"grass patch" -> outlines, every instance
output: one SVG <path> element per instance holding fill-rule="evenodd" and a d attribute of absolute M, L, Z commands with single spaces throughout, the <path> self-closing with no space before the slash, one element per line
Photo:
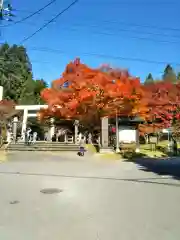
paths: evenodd
<path fill-rule="evenodd" d="M 141 153 L 146 156 L 149 157 L 154 158 L 155 157 L 159 158 L 157 157 L 162 157 L 167 156 L 164 152 L 158 151 L 159 150 L 154 151 L 143 149 L 141 149 L 140 152 Z"/>
<path fill-rule="evenodd" d="M 167 141 L 163 141 L 165 142 L 159 142 L 161 143 L 157 145 L 156 151 L 152 151 L 151 144 L 144 144 L 140 145 L 140 152 L 138 153 L 135 152 L 134 148 L 130 149 L 125 150 L 127 151 L 122 152 L 122 156 L 124 159 L 131 160 L 139 158 L 159 158 L 166 157 L 168 156 L 167 149 Z"/>
<path fill-rule="evenodd" d="M 166 143 L 162 142 L 161 141 L 161 145 L 158 144 L 155 151 L 152 151 L 151 148 L 151 144 L 148 144 L 140 145 L 140 153 L 146 156 L 147 157 L 153 158 L 155 157 L 159 158 L 162 157 L 167 156 L 165 149 L 166 147 Z"/>
<path fill-rule="evenodd" d="M 126 148 L 119 154 L 114 153 L 110 153 L 98 154 L 96 155 L 103 159 L 107 159 L 118 160 L 123 159 L 130 160 L 138 158 L 161 158 L 166 157 L 172 155 L 172 152 L 171 155 L 168 151 L 168 141 L 160 141 L 156 147 L 156 151 L 152 151 L 151 146 L 151 144 L 144 144 L 140 145 L 140 152 L 138 153 L 135 152 L 135 147 L 133 146 Z M 96 149 L 93 145 L 89 144 L 86 145 L 87 151 L 88 151 L 92 153 L 97 153 Z M 180 147 L 180 144 L 178 144 L 178 147 Z"/>
<path fill-rule="evenodd" d="M 90 144 L 86 144 L 86 148 L 88 152 L 89 151 L 91 153 L 96 153 L 97 151 L 94 145 Z"/>
<path fill-rule="evenodd" d="M 140 151 L 143 155 L 144 154 L 149 157 L 157 157 L 161 158 L 159 157 L 173 156 L 173 152 L 169 152 L 168 147 L 169 142 L 167 141 L 162 141 L 158 143 L 156 147 L 156 151 L 152 151 L 151 148 L 151 144 L 145 144 L 140 146 Z M 180 148 L 180 144 L 178 144 L 178 148 Z"/>
<path fill-rule="evenodd" d="M 112 153 L 98 153 L 96 156 L 101 159 L 114 160 L 121 160 L 124 158 L 120 155 L 122 154 Z"/>

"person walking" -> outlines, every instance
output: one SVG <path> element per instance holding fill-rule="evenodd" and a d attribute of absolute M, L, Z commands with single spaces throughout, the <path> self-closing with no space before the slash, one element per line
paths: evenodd
<path fill-rule="evenodd" d="M 174 137 L 172 138 L 173 142 L 173 155 L 176 156 L 178 155 L 178 148 L 176 139 Z"/>
<path fill-rule="evenodd" d="M 80 144 L 80 146 L 78 154 L 80 156 L 84 156 L 85 148 L 85 139 L 83 135 L 80 140 L 79 146 Z"/>
<path fill-rule="evenodd" d="M 33 139 L 32 140 L 33 144 L 35 144 L 37 140 L 37 132 L 34 132 L 33 135 Z"/>
<path fill-rule="evenodd" d="M 32 131 L 30 127 L 29 126 L 26 132 L 26 144 L 29 145 L 30 145 L 31 141 L 31 133 Z"/>

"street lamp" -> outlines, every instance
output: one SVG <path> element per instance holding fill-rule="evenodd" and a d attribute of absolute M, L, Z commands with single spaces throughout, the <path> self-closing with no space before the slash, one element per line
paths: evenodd
<path fill-rule="evenodd" d="M 172 147 L 171 135 L 172 131 L 171 133 L 172 129 L 171 131 L 171 125 L 169 129 L 168 127 L 168 151 L 171 151 Z"/>
<path fill-rule="evenodd" d="M 117 112 L 116 110 L 116 153 L 119 153 L 120 152 L 119 145 L 119 124 L 118 119 L 119 121 Z"/>

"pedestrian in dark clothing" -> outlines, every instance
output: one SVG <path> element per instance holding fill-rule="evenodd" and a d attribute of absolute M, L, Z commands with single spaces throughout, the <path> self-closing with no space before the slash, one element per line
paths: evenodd
<path fill-rule="evenodd" d="M 173 138 L 173 153 L 176 157 L 178 153 L 177 140 L 176 142 L 175 138 Z"/>

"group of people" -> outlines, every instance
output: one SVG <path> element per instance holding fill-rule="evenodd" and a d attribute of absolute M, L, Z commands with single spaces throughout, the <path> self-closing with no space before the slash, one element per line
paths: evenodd
<path fill-rule="evenodd" d="M 79 149 L 78 154 L 80 156 L 84 156 L 84 154 L 86 150 L 85 146 L 87 145 L 85 144 L 92 144 L 92 142 L 97 149 L 99 146 L 98 136 L 95 135 L 95 136 L 90 133 L 89 134 L 85 134 L 79 133 L 78 136 Z M 24 132 L 24 140 L 26 145 L 29 145 L 35 143 L 37 140 L 37 132 L 32 132 L 32 130 L 29 126 Z M 53 141 L 57 141 L 57 135 L 55 133 L 51 140 Z M 46 142 L 48 139 L 48 137 L 45 133 L 45 135 L 44 137 Z M 63 134 L 59 134 L 59 138 L 63 136 Z M 59 142 L 61 140 L 59 139 L 58 139 Z"/>
<path fill-rule="evenodd" d="M 25 139 L 23 140 L 25 140 L 25 144 L 28 145 L 32 144 L 30 143 L 35 143 L 37 140 L 37 132 L 32 132 L 31 128 L 29 126 L 26 131 L 25 129 L 24 135 Z"/>

